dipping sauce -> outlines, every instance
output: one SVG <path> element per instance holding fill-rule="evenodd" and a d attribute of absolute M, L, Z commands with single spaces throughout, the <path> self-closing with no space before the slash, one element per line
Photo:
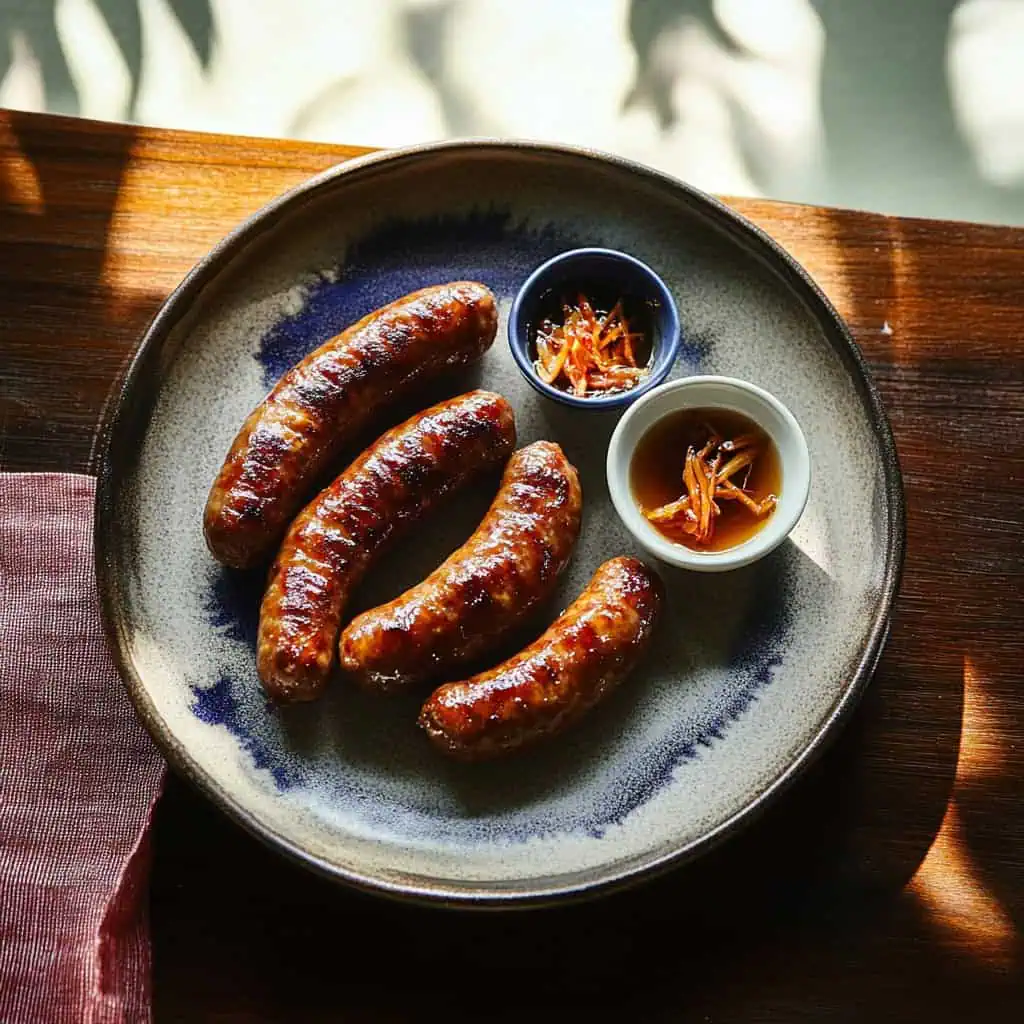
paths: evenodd
<path fill-rule="evenodd" d="M 633 495 L 646 519 L 667 539 L 699 551 L 721 551 L 737 546 L 758 532 L 772 515 L 781 489 L 781 464 L 775 445 L 760 427 L 744 415 L 730 410 L 703 408 L 677 411 L 662 418 L 641 438 L 631 459 L 630 480 Z"/>
<path fill-rule="evenodd" d="M 544 298 L 536 325 L 532 331 L 534 367 L 541 381 L 579 397 L 598 396 L 627 391 L 635 387 L 647 376 L 652 350 L 653 311 L 649 304 L 638 302 L 627 295 L 616 295 L 594 288 L 579 288 L 566 293 L 551 292 Z"/>

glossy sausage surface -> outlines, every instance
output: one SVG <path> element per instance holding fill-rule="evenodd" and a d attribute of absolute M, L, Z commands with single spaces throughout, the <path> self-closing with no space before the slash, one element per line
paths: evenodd
<path fill-rule="evenodd" d="M 281 702 L 311 700 L 320 695 L 331 673 L 344 610 L 351 593 L 377 554 L 396 536 L 422 517 L 437 501 L 483 469 L 504 463 L 515 446 L 513 409 L 503 397 L 487 391 L 474 391 L 434 406 L 384 434 L 299 514 L 288 531 L 272 569 L 260 612 L 257 651 L 258 672 L 268 694 Z"/>
<path fill-rule="evenodd" d="M 251 567 L 271 557 L 290 521 L 346 444 L 385 406 L 428 377 L 479 358 L 493 342 L 498 317 L 493 295 L 483 284 L 458 282 L 419 290 L 372 313 L 314 351 L 285 374 L 262 403 L 248 417 L 237 436 L 210 491 L 204 515 L 204 532 L 210 552 L 224 565 L 239 568 Z"/>
<path fill-rule="evenodd" d="M 421 709 L 419 723 L 439 750 L 455 758 L 470 761 L 496 757 L 555 734 L 583 714 L 622 681 L 634 667 L 649 644 L 664 595 L 660 578 L 639 560 L 620 556 L 601 565 L 585 590 L 539 639 L 502 665 L 464 681 L 449 683 L 438 688 Z"/>
<path fill-rule="evenodd" d="M 541 440 L 516 452 L 507 465 L 497 497 L 472 537 L 421 583 L 389 603 L 357 616 L 342 633 L 339 648 L 341 668 L 363 687 L 383 692 L 396 691 L 440 677 L 488 651 L 550 594 L 568 562 L 580 528 L 582 495 L 577 472 L 557 444 Z"/>

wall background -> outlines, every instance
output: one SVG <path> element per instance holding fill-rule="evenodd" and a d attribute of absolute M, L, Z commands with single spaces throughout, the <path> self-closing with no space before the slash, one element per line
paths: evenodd
<path fill-rule="evenodd" d="M 637 158 L 715 192 L 755 195 L 897 213 L 1024 224 L 1024 0 L 0 0 L 0 106 L 178 127 L 384 146 L 465 135 L 511 135 L 586 144 Z"/>

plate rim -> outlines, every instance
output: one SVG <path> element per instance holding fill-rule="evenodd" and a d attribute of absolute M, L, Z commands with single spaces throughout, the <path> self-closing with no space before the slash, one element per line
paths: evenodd
<path fill-rule="evenodd" d="M 339 162 L 286 190 L 247 217 L 204 254 L 156 311 L 105 407 L 97 433 L 99 458 L 93 520 L 94 562 L 103 627 L 115 666 L 139 717 L 171 766 L 232 819 L 262 842 L 324 877 L 374 894 L 436 906 L 489 909 L 541 906 L 593 898 L 632 886 L 698 858 L 753 822 L 801 777 L 840 733 L 870 682 L 887 639 L 906 555 L 906 512 L 903 479 L 891 425 L 866 362 L 842 316 L 804 267 L 763 229 L 715 197 L 667 173 L 632 160 L 593 148 L 511 138 L 477 138 L 448 140 L 377 151 Z M 130 465 L 132 429 L 149 422 L 159 381 L 150 371 L 157 367 L 168 337 L 202 293 L 242 250 L 288 213 L 351 176 L 440 155 L 479 150 L 525 152 L 556 159 L 579 159 L 611 166 L 675 194 L 710 216 L 715 225 L 754 243 L 754 254 L 765 259 L 806 303 L 845 363 L 861 398 L 881 454 L 889 521 L 882 582 L 862 649 L 843 692 L 805 746 L 788 763 L 783 771 L 716 827 L 675 849 L 622 867 L 600 870 L 598 878 L 560 885 L 539 879 L 499 890 L 479 882 L 456 888 L 449 880 L 426 886 L 399 882 L 340 867 L 290 841 L 237 803 L 212 775 L 199 767 L 159 715 L 129 655 L 117 568 L 116 492 L 126 464 Z"/>

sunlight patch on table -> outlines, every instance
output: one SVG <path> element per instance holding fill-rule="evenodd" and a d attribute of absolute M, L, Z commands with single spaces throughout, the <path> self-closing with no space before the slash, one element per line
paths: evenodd
<path fill-rule="evenodd" d="M 29 158 L 21 151 L 17 138 L 7 125 L 0 124 L 0 151 L 2 151 L 3 166 L 0 178 L 0 192 L 5 207 L 10 207 L 27 214 L 40 215 L 45 212 L 45 202 L 38 172 Z"/>
<path fill-rule="evenodd" d="M 957 800 L 965 788 L 998 771 L 1003 761 L 999 731 L 988 713 L 983 685 L 969 659 L 965 659 L 963 676 L 964 694 L 961 740 L 952 795 L 936 838 L 908 887 L 928 911 L 931 921 L 950 944 L 972 958 L 999 969 L 1011 967 L 1017 942 L 1017 933 L 1012 919 L 988 886 L 972 856 Z"/>
<path fill-rule="evenodd" d="M 949 804 L 938 834 L 927 855 L 909 884 L 909 888 L 927 910 L 932 923 L 948 942 L 967 956 L 1000 969 L 1011 966 L 1016 940 L 1016 932 L 1010 916 L 987 886 L 972 858 L 963 834 L 961 818 L 954 798 Z"/>

